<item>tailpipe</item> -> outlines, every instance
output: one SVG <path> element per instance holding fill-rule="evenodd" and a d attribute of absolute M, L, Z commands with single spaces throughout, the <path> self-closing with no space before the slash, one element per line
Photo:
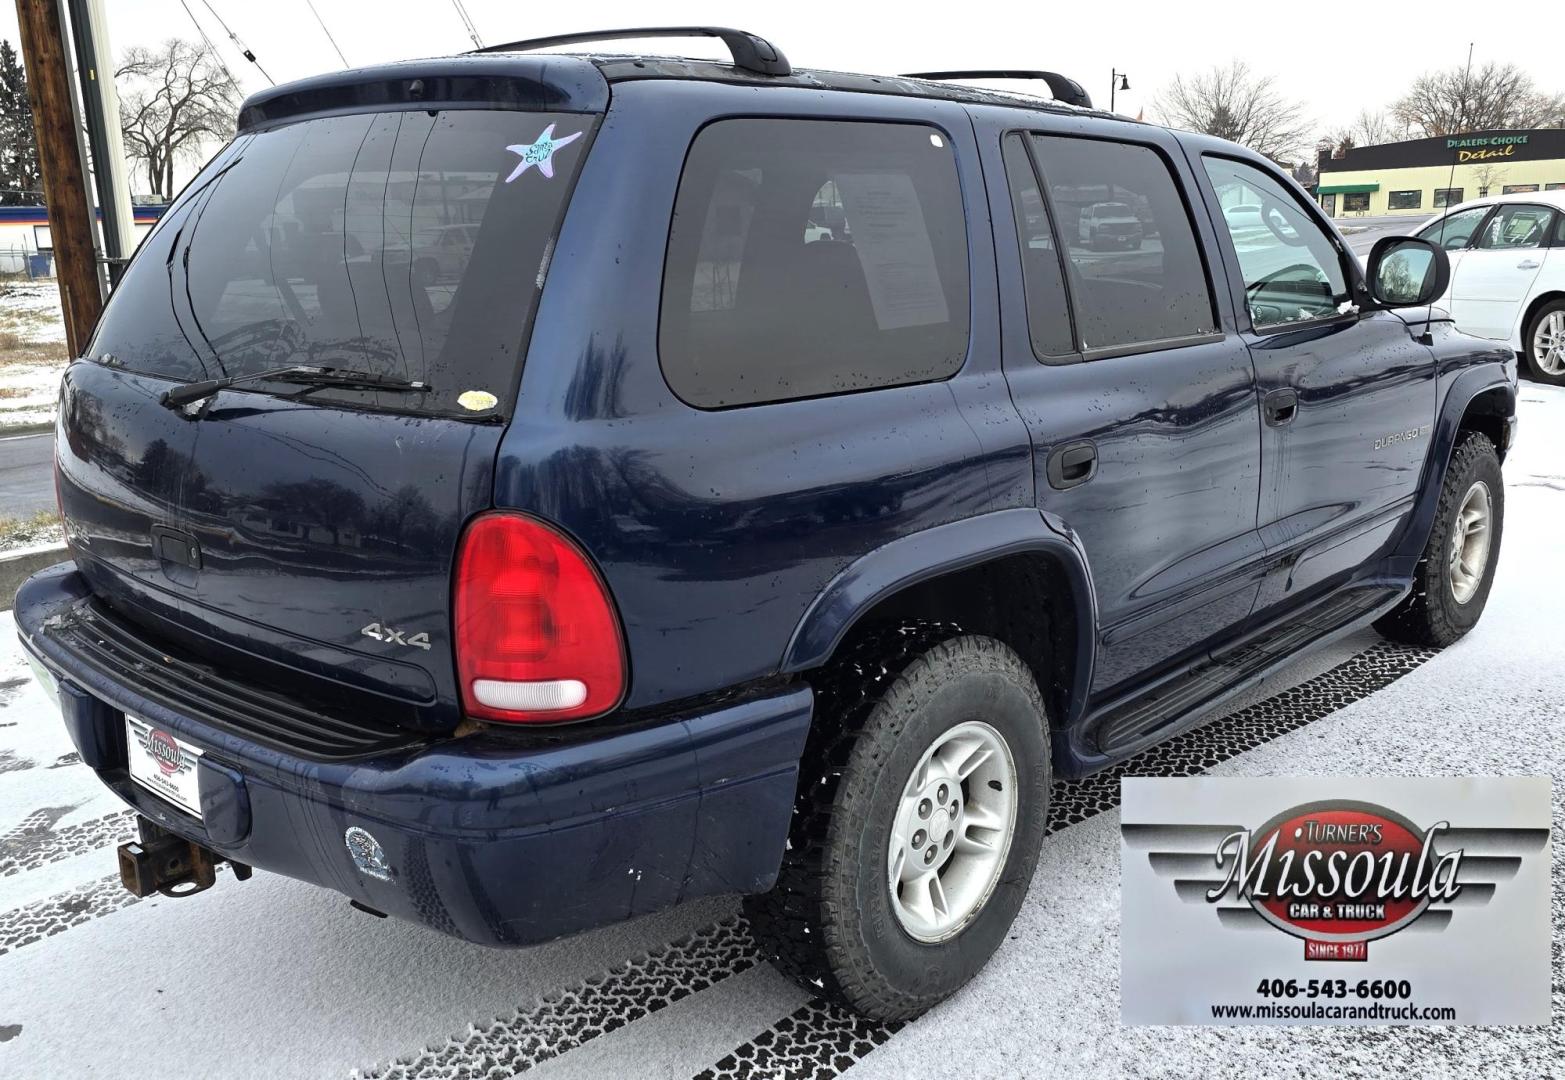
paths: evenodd
<path fill-rule="evenodd" d="M 216 867 L 227 861 L 238 880 L 247 880 L 253 871 L 250 866 L 233 861 L 194 842 L 168 831 L 145 817 L 137 816 L 139 839 L 122 844 L 117 849 L 121 882 L 129 892 L 141 899 L 155 893 L 170 897 L 183 897 L 204 891 L 215 884 Z"/>

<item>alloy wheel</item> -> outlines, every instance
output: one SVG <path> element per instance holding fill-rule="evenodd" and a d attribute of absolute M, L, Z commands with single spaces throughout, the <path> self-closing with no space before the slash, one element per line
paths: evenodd
<path fill-rule="evenodd" d="M 1544 373 L 1556 376 L 1565 374 L 1565 311 L 1557 310 L 1545 316 L 1534 330 L 1533 353 L 1535 363 Z"/>
<path fill-rule="evenodd" d="M 1448 571 L 1448 581 L 1454 598 L 1459 605 L 1469 602 L 1480 586 L 1487 566 L 1490 545 L 1491 495 L 1487 484 L 1479 480 L 1472 486 L 1464 498 L 1453 526 Z"/>
<path fill-rule="evenodd" d="M 893 910 L 903 929 L 916 940 L 932 944 L 955 936 L 978 914 L 996 886 L 1006 861 L 1017 821 L 1017 787 L 1015 763 L 1009 747 L 996 729 L 981 721 L 968 721 L 943 732 L 924 753 L 905 784 L 888 847 L 888 880 Z"/>

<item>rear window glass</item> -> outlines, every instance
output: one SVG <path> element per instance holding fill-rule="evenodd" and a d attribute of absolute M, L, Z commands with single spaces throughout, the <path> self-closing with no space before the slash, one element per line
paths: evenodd
<path fill-rule="evenodd" d="M 454 110 L 341 116 L 304 121 L 241 138 L 198 179 L 128 272 L 94 342 L 94 352 L 109 351 L 128 369 L 188 380 L 244 375 L 292 365 L 324 366 L 425 383 L 434 388 L 423 395 L 313 387 L 306 396 L 414 411 L 480 416 L 508 411 L 525 339 L 571 182 L 585 154 L 594 118 L 582 115 Z M 251 388 L 292 395 L 302 388 L 282 383 L 250 383 Z"/>
<path fill-rule="evenodd" d="M 952 147 L 937 130 L 922 125 L 775 119 L 739 119 L 716 122 L 697 135 L 681 177 L 665 270 L 659 340 L 662 365 L 670 386 L 685 401 L 704 408 L 752 404 L 942 379 L 960 368 L 967 350 L 969 310 L 965 221 Z"/>

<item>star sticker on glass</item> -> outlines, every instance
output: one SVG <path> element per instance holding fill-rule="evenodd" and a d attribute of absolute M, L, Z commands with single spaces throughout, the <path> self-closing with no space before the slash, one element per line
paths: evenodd
<path fill-rule="evenodd" d="M 559 139 L 553 137 L 555 125 L 550 123 L 532 144 L 517 144 L 506 146 L 509 151 L 520 156 L 521 160 L 506 179 L 505 184 L 515 180 L 531 167 L 536 166 L 545 178 L 553 178 L 552 156 L 557 150 L 579 138 L 583 132 L 577 132 Z"/>

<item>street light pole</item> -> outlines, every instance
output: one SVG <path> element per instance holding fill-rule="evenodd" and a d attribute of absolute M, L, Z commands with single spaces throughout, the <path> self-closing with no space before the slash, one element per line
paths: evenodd
<path fill-rule="evenodd" d="M 1110 109 L 1111 113 L 1115 111 L 1116 90 L 1131 90 L 1127 74 L 1111 68 L 1111 94 Z"/>

